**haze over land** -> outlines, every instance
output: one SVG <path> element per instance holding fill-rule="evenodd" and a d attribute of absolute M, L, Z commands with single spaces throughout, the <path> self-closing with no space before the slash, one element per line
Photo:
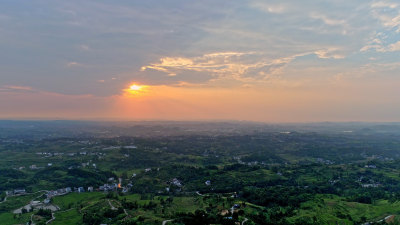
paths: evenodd
<path fill-rule="evenodd" d="M 341 1 L 241 1 L 185 1 L 181 0 L 165 1 L 57 1 L 49 0 L 20 2 L 8 0 L 0 2 L 0 118 L 27 119 L 44 119 L 52 118 L 71 119 L 150 120 L 243 120 L 274 122 L 335 121 L 400 121 L 399 77 L 400 69 L 400 4 L 396 1 L 371 0 Z"/>

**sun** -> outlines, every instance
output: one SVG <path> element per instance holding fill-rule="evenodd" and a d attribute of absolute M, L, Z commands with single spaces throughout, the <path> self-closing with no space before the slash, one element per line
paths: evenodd
<path fill-rule="evenodd" d="M 139 91 L 144 87 L 139 85 L 134 84 L 132 85 L 128 88 L 132 91 Z"/>
<path fill-rule="evenodd" d="M 127 88 L 123 90 L 128 96 L 140 96 L 148 92 L 148 88 L 149 86 L 137 84 L 138 83 L 131 83 Z"/>

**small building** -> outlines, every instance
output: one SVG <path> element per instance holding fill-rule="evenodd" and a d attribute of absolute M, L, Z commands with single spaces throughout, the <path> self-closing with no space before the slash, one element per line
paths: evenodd
<path fill-rule="evenodd" d="M 31 165 L 29 168 L 33 170 L 34 169 L 38 169 L 36 165 Z"/>
<path fill-rule="evenodd" d="M 30 204 L 32 206 L 36 206 L 40 205 L 40 201 L 31 201 Z"/>
<path fill-rule="evenodd" d="M 87 190 L 89 191 L 87 192 L 93 192 L 94 188 L 91 186 L 90 187 L 89 186 Z"/>
<path fill-rule="evenodd" d="M 25 189 L 16 189 L 12 192 L 14 192 L 14 195 L 22 194 L 26 194 L 26 193 Z"/>
<path fill-rule="evenodd" d="M 129 149 L 137 149 L 137 146 L 133 145 L 128 145 L 130 146 L 125 146 L 122 148 Z"/>
<path fill-rule="evenodd" d="M 208 186 L 211 185 L 211 181 L 209 180 L 208 180 L 204 183 Z"/>
<path fill-rule="evenodd" d="M 178 187 L 181 187 L 182 185 L 180 181 L 176 178 L 175 177 L 172 181 L 172 184 Z"/>
<path fill-rule="evenodd" d="M 86 190 L 82 187 L 78 187 L 77 191 L 80 193 L 86 192 L 84 191 Z"/>
<path fill-rule="evenodd" d="M 238 204 L 234 204 L 233 208 L 236 209 L 240 208 L 241 206 Z"/>
<path fill-rule="evenodd" d="M 369 168 L 376 169 L 377 168 L 376 165 L 365 165 L 365 168 Z"/>

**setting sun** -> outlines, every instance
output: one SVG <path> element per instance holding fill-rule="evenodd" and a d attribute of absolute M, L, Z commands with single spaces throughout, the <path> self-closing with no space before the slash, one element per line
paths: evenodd
<path fill-rule="evenodd" d="M 134 84 L 129 87 L 130 89 L 130 90 L 134 91 L 138 91 L 142 89 L 142 86 Z"/>
<path fill-rule="evenodd" d="M 136 96 L 144 94 L 149 91 L 147 90 L 149 86 L 143 85 L 141 85 L 133 83 L 134 84 L 131 84 L 125 89 L 124 90 L 125 93 L 129 95 L 127 96 L 132 96 L 132 95 Z"/>

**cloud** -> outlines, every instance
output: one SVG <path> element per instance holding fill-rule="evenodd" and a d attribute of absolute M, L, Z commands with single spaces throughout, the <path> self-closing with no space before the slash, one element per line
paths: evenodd
<path fill-rule="evenodd" d="M 207 54 L 197 57 L 190 58 L 180 57 L 167 57 L 161 58 L 159 63 L 153 63 L 147 66 L 143 66 L 140 70 L 145 71 L 151 69 L 159 71 L 166 73 L 170 76 L 175 76 L 186 71 L 207 72 L 215 76 L 223 76 L 228 74 L 232 74 L 234 76 L 239 76 L 245 73 L 249 68 L 253 67 L 257 67 L 257 64 L 252 64 L 244 62 L 246 56 L 252 56 L 256 53 L 228 52 L 217 52 L 215 53 Z"/>
<path fill-rule="evenodd" d="M 2 61 L 7 67 L 2 70 L 2 81 L 19 84 L 22 79 L 27 84 L 45 90 L 67 94 L 93 94 L 99 96 L 117 95 L 123 85 L 132 80 L 138 80 L 143 83 L 176 85 L 180 83 L 201 84 L 210 84 L 218 79 L 229 86 L 232 79 L 240 85 L 244 83 L 270 81 L 274 77 L 287 77 L 287 82 L 293 81 L 294 77 L 306 76 L 308 66 L 340 67 L 345 71 L 347 66 L 357 67 L 362 61 L 374 56 L 379 60 L 385 57 L 377 57 L 373 51 L 393 51 L 398 50 L 393 40 L 398 40 L 392 33 L 386 41 L 383 37 L 373 37 L 374 33 L 396 31 L 399 4 L 394 0 L 315 1 L 309 0 L 300 1 L 278 0 L 221 1 L 207 0 L 200 2 L 175 1 L 161 2 L 155 0 L 141 1 L 60 1 L 42 0 L 19 4 L 15 2 L 5 5 L 0 21 L 4 21 L 4 17 L 11 17 L 0 26 L 6 32 L 1 32 L 0 39 L 4 47 Z M 324 65 L 318 65 L 321 59 L 340 59 L 345 57 L 350 59 L 347 64 L 335 65 L 329 60 L 323 60 Z M 348 58 L 355 55 L 372 54 L 357 60 Z M 100 85 L 97 80 L 104 80 L 110 85 Z M 111 77 L 119 78 L 111 83 Z M 31 55 L 40 55 L 39 59 Z M 27 67 L 31 73 L 26 74 Z M 317 57 L 301 57 L 307 55 Z"/>
<path fill-rule="evenodd" d="M 393 39 L 397 39 L 400 31 L 400 6 L 398 3 L 394 3 L 390 1 L 376 1 L 371 3 L 370 2 L 371 15 L 380 23 L 381 27 L 377 31 L 372 34 L 368 43 L 363 46 L 360 50 L 361 52 L 365 52 L 373 50 L 379 53 L 392 52 L 400 50 L 400 42 L 393 42 Z"/>
<path fill-rule="evenodd" d="M 314 13 L 316 12 L 312 13 L 311 13 L 310 17 L 313 19 L 315 19 L 323 21 L 325 24 L 333 26 L 341 25 L 345 25 L 346 23 L 346 21 L 344 20 L 339 20 L 330 18 L 325 15 L 318 13 Z"/>
<path fill-rule="evenodd" d="M 391 1 L 377 1 L 379 2 L 375 2 L 371 3 L 370 7 L 372 10 L 372 15 L 381 22 L 384 27 L 392 29 L 395 29 L 397 33 L 400 32 L 400 8 L 398 4 L 390 2 Z"/>
<path fill-rule="evenodd" d="M 71 62 L 69 62 L 67 63 L 67 67 L 80 67 L 85 65 L 74 61 Z"/>
<path fill-rule="evenodd" d="M 324 59 L 341 59 L 345 57 L 338 48 L 326 48 L 313 51 L 295 54 L 278 58 L 272 58 L 265 54 L 258 52 L 218 52 L 206 54 L 201 56 L 188 58 L 186 57 L 162 57 L 158 63 L 152 63 L 141 68 L 142 73 L 143 72 L 157 71 L 165 74 L 170 77 L 174 77 L 180 75 L 181 80 L 177 82 L 191 82 L 191 79 L 185 79 L 185 75 L 196 72 L 200 75 L 203 73 L 211 75 L 209 80 L 234 80 L 246 83 L 247 82 L 269 80 L 272 76 L 276 76 L 282 74 L 285 67 L 298 57 L 309 55 L 315 55 L 319 58 Z"/>
<path fill-rule="evenodd" d="M 11 85 L 7 85 L 2 87 L 4 87 L 4 88 L 12 90 L 23 90 L 28 91 L 33 90 L 32 87 L 24 86 L 17 86 Z"/>
<path fill-rule="evenodd" d="M 84 51 L 88 51 L 92 49 L 87 45 L 83 44 L 79 46 L 80 49 Z"/>
<path fill-rule="evenodd" d="M 345 55 L 339 53 L 339 49 L 335 48 L 329 48 L 325 49 L 321 49 L 314 52 L 314 54 L 318 56 L 319 58 L 323 59 L 327 59 L 331 58 L 336 59 L 341 59 L 345 58 Z"/>
<path fill-rule="evenodd" d="M 153 63 L 147 66 L 142 67 L 141 70 L 144 71 L 151 69 L 166 73 L 170 76 L 175 76 L 179 74 L 184 74 L 191 71 L 194 72 L 203 72 L 211 74 L 214 79 L 233 79 L 241 81 L 256 79 L 262 79 L 271 74 L 278 72 L 280 68 L 281 68 L 300 55 L 285 57 L 274 59 L 265 59 L 266 56 L 259 53 L 251 52 L 217 52 L 215 53 L 206 54 L 198 57 L 187 58 L 181 57 L 169 57 L 161 58 L 159 63 Z"/>
<path fill-rule="evenodd" d="M 398 7 L 398 4 L 390 2 L 391 1 L 377 1 L 379 2 L 374 2 L 371 4 L 371 8 L 390 8 L 394 9 Z"/>
<path fill-rule="evenodd" d="M 397 42 L 390 45 L 389 46 L 389 50 L 392 51 L 400 51 L 400 41 Z"/>
<path fill-rule="evenodd" d="M 251 4 L 252 7 L 263 11 L 268 13 L 272 13 L 279 14 L 286 12 L 288 8 L 287 7 L 286 5 L 282 4 L 270 4 L 272 3 L 253 1 Z"/>
<path fill-rule="evenodd" d="M 27 86 L 9 85 L 2 85 L 4 86 L 0 86 L 0 92 L 17 93 L 27 93 L 38 92 L 38 90 L 36 90 L 31 87 Z"/>
<path fill-rule="evenodd" d="M 398 41 L 394 43 L 390 43 L 388 44 L 385 40 L 385 44 L 382 40 L 376 38 L 373 40 L 368 44 L 360 49 L 361 52 L 365 52 L 367 51 L 374 50 L 377 52 L 383 53 L 388 52 L 393 52 L 400 51 L 400 41 Z"/>

